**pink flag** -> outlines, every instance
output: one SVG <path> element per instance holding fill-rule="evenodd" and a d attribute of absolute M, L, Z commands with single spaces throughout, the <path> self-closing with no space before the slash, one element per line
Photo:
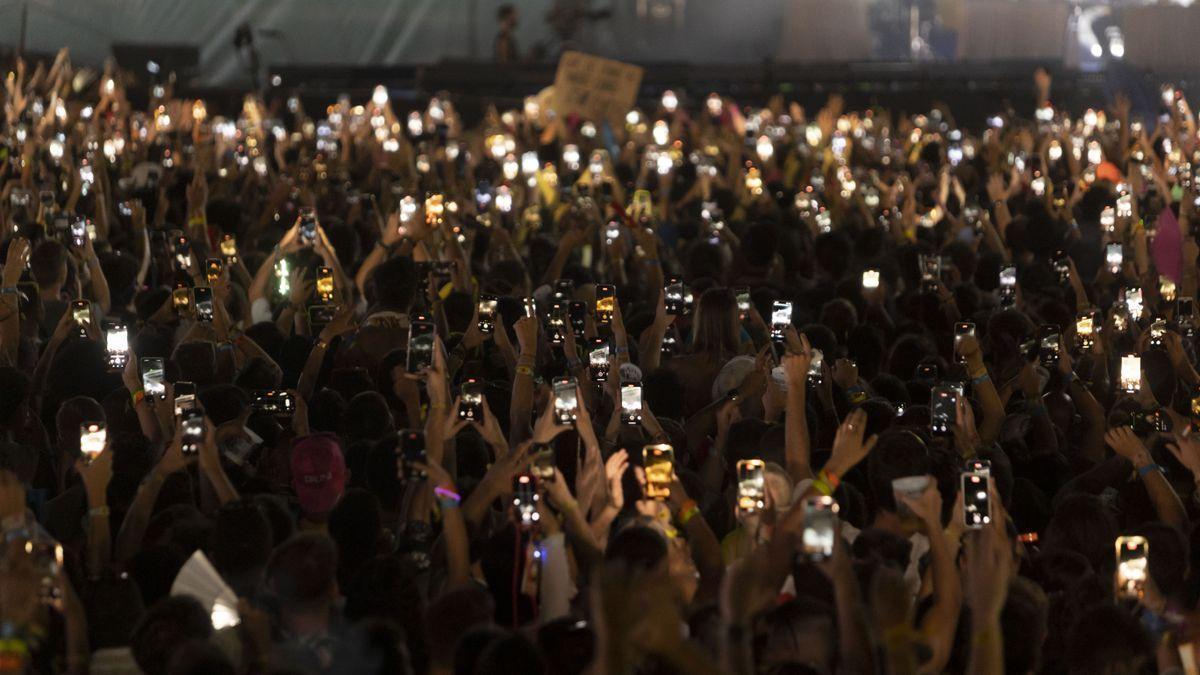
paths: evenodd
<path fill-rule="evenodd" d="M 1158 273 L 1171 279 L 1177 283 L 1181 282 L 1182 267 L 1181 250 L 1182 239 L 1178 221 L 1171 209 L 1167 208 L 1160 213 L 1155 236 L 1150 245 L 1151 255 Z"/>

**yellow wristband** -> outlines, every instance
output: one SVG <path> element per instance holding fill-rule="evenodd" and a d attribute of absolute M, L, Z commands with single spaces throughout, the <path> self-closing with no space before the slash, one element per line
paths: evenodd
<path fill-rule="evenodd" d="M 700 511 L 699 507 L 693 502 L 680 512 L 679 517 L 680 526 L 686 526 L 690 520 L 699 515 Z"/>

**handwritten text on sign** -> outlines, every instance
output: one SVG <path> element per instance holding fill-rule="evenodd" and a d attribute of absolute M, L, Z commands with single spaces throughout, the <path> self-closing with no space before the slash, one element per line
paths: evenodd
<path fill-rule="evenodd" d="M 554 85 L 555 111 L 561 116 L 577 114 L 585 118 L 598 121 L 605 118 L 617 124 L 634 105 L 643 74 L 641 67 L 574 51 L 568 51 L 563 54 L 559 62 Z"/>

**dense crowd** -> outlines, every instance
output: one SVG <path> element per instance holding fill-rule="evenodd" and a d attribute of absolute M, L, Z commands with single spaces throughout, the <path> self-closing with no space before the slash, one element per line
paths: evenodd
<path fill-rule="evenodd" d="M 236 116 L 221 117 L 162 81 L 72 67 L 65 51 L 51 64 L 15 62 L 3 92 L 0 213 L 5 251 L 0 291 L 0 555 L 0 671 L 50 673 L 792 673 L 1197 673 L 1200 443 L 1188 433 L 1200 420 L 1195 313 L 1200 136 L 1184 96 L 1167 86 L 1152 118 L 1135 117 L 1124 97 L 1085 112 L 1054 109 L 1049 76 L 1039 71 L 1028 110 L 1001 110 L 981 129 L 960 128 L 949 109 L 848 111 L 836 95 L 814 112 L 777 97 L 759 109 L 713 94 L 672 92 L 613 121 L 556 116 L 544 97 L 465 125 L 448 93 L 404 110 L 380 87 L 365 101 L 344 97 L 315 112 L 281 89 L 247 97 Z M 135 110 L 126 94 L 148 90 L 150 106 Z"/>

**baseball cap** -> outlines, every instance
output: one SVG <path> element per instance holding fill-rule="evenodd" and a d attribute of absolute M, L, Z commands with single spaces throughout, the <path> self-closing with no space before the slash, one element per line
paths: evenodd
<path fill-rule="evenodd" d="M 290 464 L 293 487 L 297 495 L 302 511 L 307 514 L 328 513 L 341 497 L 345 486 L 346 470 L 343 451 L 336 435 L 327 433 L 315 433 L 296 439 L 291 446 Z"/>

